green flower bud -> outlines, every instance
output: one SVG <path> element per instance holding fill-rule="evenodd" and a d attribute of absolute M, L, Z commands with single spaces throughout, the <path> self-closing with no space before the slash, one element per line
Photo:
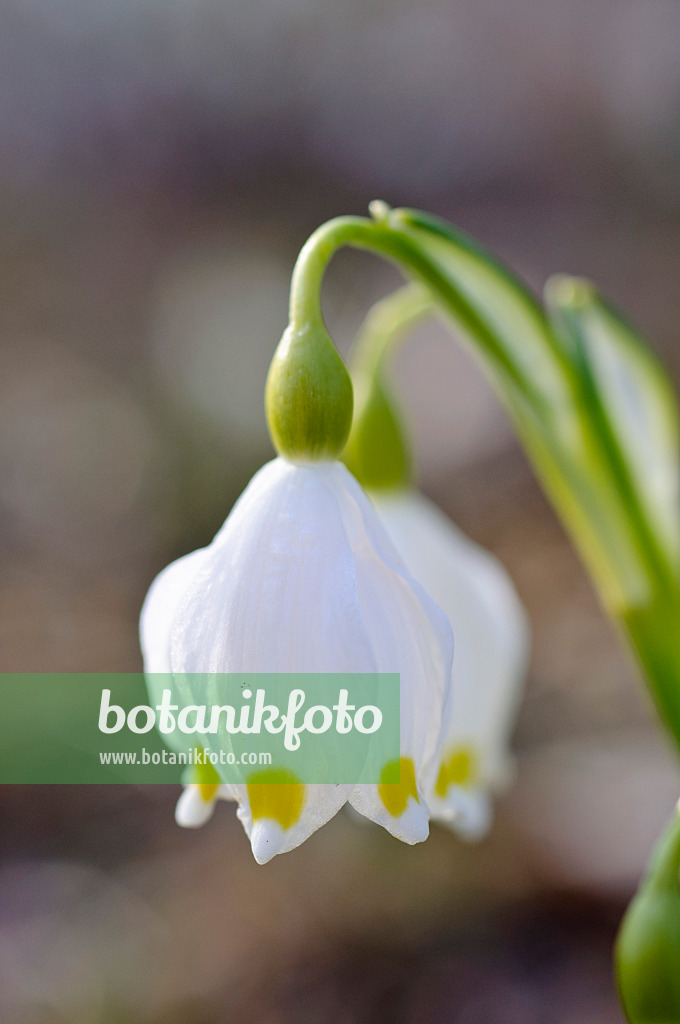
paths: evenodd
<path fill-rule="evenodd" d="M 680 813 L 676 812 L 654 851 L 647 873 L 625 916 L 616 945 L 616 970 L 621 1001 L 630 1024 L 678 1024 L 680 1018 Z"/>
<path fill-rule="evenodd" d="M 392 355 L 396 345 L 411 327 L 431 311 L 432 301 L 428 291 L 410 283 L 375 304 L 369 312 L 358 334 L 352 353 L 351 363 L 356 399 L 356 409 L 350 437 L 343 459 L 362 486 L 370 490 L 404 490 L 412 484 L 412 462 L 410 446 L 397 401 L 387 383 L 385 369 L 387 359 Z M 385 212 L 385 204 L 370 204 L 375 217 Z"/>
<path fill-rule="evenodd" d="M 345 445 L 352 421 L 353 401 L 352 384 L 347 370 L 323 325 L 309 320 L 302 328 L 289 326 L 276 349 L 268 374 L 265 393 L 265 404 L 268 426 L 273 443 L 279 454 L 292 461 L 318 461 L 337 458 Z"/>
<path fill-rule="evenodd" d="M 371 490 L 406 488 L 410 484 L 412 462 L 407 439 L 393 400 L 379 372 L 368 379 L 355 381 L 356 409 L 350 437 L 342 459 L 364 488 Z"/>

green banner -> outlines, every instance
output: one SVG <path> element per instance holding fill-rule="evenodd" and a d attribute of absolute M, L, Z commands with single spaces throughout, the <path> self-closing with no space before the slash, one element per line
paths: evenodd
<path fill-rule="evenodd" d="M 215 773 L 223 783 L 290 782 L 291 776 L 305 784 L 357 784 L 399 781 L 400 731 L 399 674 L 376 673 L 352 674 L 232 674 L 6 673 L 0 675 L 0 783 L 176 783 Z"/>

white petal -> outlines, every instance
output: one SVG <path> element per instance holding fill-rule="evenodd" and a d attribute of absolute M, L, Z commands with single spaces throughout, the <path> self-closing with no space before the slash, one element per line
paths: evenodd
<path fill-rule="evenodd" d="M 362 813 L 357 810 L 352 802 L 348 802 L 346 807 L 348 815 L 355 823 L 369 828 L 369 822 L 380 824 L 398 838 L 411 845 L 425 840 L 429 834 L 428 811 L 421 796 L 419 801 L 408 799 L 407 807 L 401 816 L 395 821 L 390 821 L 390 817 L 385 807 L 375 799 L 372 805 L 372 813 Z M 373 787 L 366 787 L 369 792 L 376 796 Z"/>
<path fill-rule="evenodd" d="M 175 819 L 178 825 L 187 828 L 197 828 L 202 826 L 212 817 L 216 800 L 216 796 L 206 800 L 201 791 L 200 786 L 192 784 L 185 787 L 177 803 L 175 813 Z"/>
<path fill-rule="evenodd" d="M 442 612 L 409 574 L 381 529 L 377 528 L 373 512 L 358 485 L 352 480 L 350 485 L 354 503 L 344 509 L 348 535 L 356 550 L 360 545 L 363 532 L 372 538 L 373 546 L 357 564 L 357 592 L 364 621 L 371 634 L 377 672 L 400 672 L 401 724 L 401 758 L 408 760 L 415 770 L 415 780 L 410 786 L 407 779 L 402 784 L 401 799 L 386 798 L 381 786 L 360 786 L 355 789 L 349 801 L 355 809 L 384 827 L 403 842 L 414 843 L 427 839 L 429 811 L 422 795 L 432 784 L 437 771 L 449 695 L 447 683 L 452 658 L 452 638 L 449 624 Z"/>
<path fill-rule="evenodd" d="M 418 786 L 424 788 L 430 785 L 437 769 L 442 739 L 442 723 L 447 711 L 450 694 L 449 680 L 453 654 L 453 638 L 448 619 L 429 594 L 410 574 L 375 514 L 374 509 L 355 480 L 346 471 L 347 487 L 353 501 L 341 505 L 350 544 L 362 556 L 356 558 L 357 595 L 364 624 L 370 635 L 377 672 L 400 672 L 401 698 L 401 756 L 411 758 L 414 762 Z"/>
<path fill-rule="evenodd" d="M 453 668 L 453 690 L 445 743 L 445 754 L 460 748 L 473 750 L 475 756 L 477 782 L 499 787 L 507 773 L 509 758 L 509 739 L 527 666 L 529 634 L 526 616 L 507 574 L 496 559 L 468 539 L 431 503 L 415 492 L 385 496 L 372 495 L 380 517 L 410 570 L 447 614 L 453 626 L 456 644 Z M 446 806 L 430 788 L 428 798 L 434 816 L 447 815 Z"/>
<path fill-rule="evenodd" d="M 370 641 L 364 626 L 357 598 L 354 554 L 346 538 L 331 464 L 298 467 L 279 459 L 265 465 L 253 478 L 210 547 L 179 608 L 171 638 L 171 667 L 178 672 L 325 672 L 376 671 Z"/>
<path fill-rule="evenodd" d="M 180 826 L 188 828 L 199 828 L 212 817 L 217 800 L 233 801 L 237 799 L 234 786 L 223 784 L 218 786 L 216 792 L 206 799 L 205 792 L 199 785 L 189 781 L 184 786 L 183 792 L 178 801 L 175 812 L 175 820 Z M 194 770 L 190 769 L 190 773 Z"/>
<path fill-rule="evenodd" d="M 229 801 L 233 801 L 238 800 L 237 786 L 228 784 L 223 784 L 218 787 L 217 797 L 222 800 Z"/>
<path fill-rule="evenodd" d="M 393 805 L 380 797 L 381 786 L 360 786 L 355 788 L 350 799 L 351 806 L 359 813 L 383 827 L 398 839 L 411 845 L 422 842 L 429 837 L 429 810 L 421 792 L 418 788 L 417 797 L 407 794 L 405 806 L 399 805 L 399 813 L 391 809 Z"/>
<path fill-rule="evenodd" d="M 164 676 L 170 673 L 170 634 L 178 608 L 205 557 L 206 549 L 200 549 L 178 559 L 165 568 L 154 580 L 144 601 L 140 616 L 140 639 L 147 685 L 151 706 L 155 707 L 161 703 L 163 689 L 168 685 Z M 175 750 L 186 753 L 188 743 L 177 731 L 164 735 L 164 741 Z M 178 804 L 176 815 L 182 813 Z"/>
<path fill-rule="evenodd" d="M 149 673 L 170 673 L 170 633 L 178 608 L 187 592 L 205 557 L 207 549 L 200 549 L 178 559 L 166 567 L 154 580 L 147 594 L 140 614 L 140 639 L 145 671 Z"/>
<path fill-rule="evenodd" d="M 270 789 L 269 800 L 273 813 L 254 817 L 254 800 L 253 787 L 242 786 L 234 787 L 238 792 L 239 806 L 238 815 L 250 840 L 255 860 L 262 865 L 278 854 L 288 852 L 297 847 L 334 816 L 347 800 L 348 786 L 316 785 L 301 786 L 302 809 L 297 819 L 288 825 L 285 810 L 278 821 L 276 816 L 277 806 L 286 802 L 278 800 L 281 786 L 274 784 L 263 788 Z"/>
<path fill-rule="evenodd" d="M 447 795 L 447 812 L 436 817 L 464 839 L 471 841 L 476 841 L 484 837 L 490 829 L 493 818 L 493 806 L 491 797 L 487 789 L 480 787 L 470 789 L 456 786 L 451 786 Z"/>

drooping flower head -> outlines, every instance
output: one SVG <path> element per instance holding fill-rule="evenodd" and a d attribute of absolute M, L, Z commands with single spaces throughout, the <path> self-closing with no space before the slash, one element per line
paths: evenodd
<path fill-rule="evenodd" d="M 268 412 L 271 431 L 281 454 L 256 474 L 210 545 L 175 562 L 161 573 L 149 591 L 141 616 L 141 639 L 146 672 L 201 673 L 267 672 L 310 673 L 396 672 L 400 674 L 400 781 L 366 785 L 307 785 L 295 780 L 270 782 L 255 772 L 244 784 L 224 785 L 214 771 L 190 783 L 180 800 L 176 817 L 181 824 L 198 825 L 209 817 L 214 800 L 221 796 L 239 801 L 238 813 L 260 864 L 297 846 L 347 803 L 406 842 L 418 842 L 427 837 L 429 812 L 425 796 L 435 783 L 449 698 L 453 640 L 448 619 L 405 568 L 370 502 L 348 470 L 332 457 L 343 447 L 351 417 L 351 392 L 343 382 L 344 367 L 323 336 L 320 341 L 288 331 L 279 348 L 268 382 Z M 350 416 L 343 407 L 350 398 Z"/>

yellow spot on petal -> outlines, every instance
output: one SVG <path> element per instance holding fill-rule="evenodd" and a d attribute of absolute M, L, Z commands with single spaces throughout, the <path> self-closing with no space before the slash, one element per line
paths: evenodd
<path fill-rule="evenodd" d="M 200 795 L 204 802 L 209 803 L 214 800 L 218 789 L 219 783 L 201 783 L 199 786 Z"/>
<path fill-rule="evenodd" d="M 284 769 L 267 769 L 251 774 L 248 779 L 247 790 L 253 822 L 263 819 L 271 819 L 279 823 L 282 829 L 287 830 L 297 823 L 301 815 L 305 800 L 306 788 L 293 773 Z"/>
<path fill-rule="evenodd" d="M 457 785 L 462 787 L 471 786 L 476 782 L 478 773 L 477 758 L 474 748 L 467 746 L 452 749 L 441 763 L 439 774 L 435 786 L 435 792 L 440 798 L 444 798 L 451 785 Z"/>
<path fill-rule="evenodd" d="M 381 780 L 378 786 L 379 797 L 390 815 L 395 818 L 399 818 L 405 812 L 410 796 L 419 803 L 413 759 L 407 757 L 403 757 L 396 761 L 388 762 L 381 771 Z M 396 783 L 384 781 L 395 776 L 398 769 L 400 781 Z"/>
<path fill-rule="evenodd" d="M 204 764 L 196 764 L 194 767 L 193 782 L 198 788 L 201 797 L 204 802 L 209 803 L 215 799 L 221 779 L 214 766 L 210 763 Z"/>

